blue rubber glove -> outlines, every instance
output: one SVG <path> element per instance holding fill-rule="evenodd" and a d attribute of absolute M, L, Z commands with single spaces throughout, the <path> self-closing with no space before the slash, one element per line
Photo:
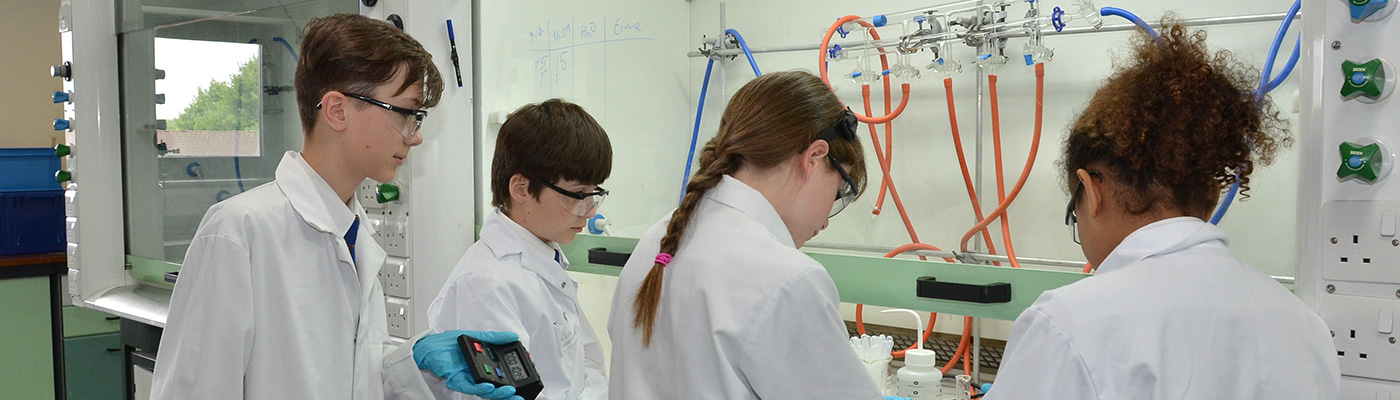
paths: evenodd
<path fill-rule="evenodd" d="M 910 400 L 909 398 L 894 396 L 884 396 L 884 400 Z"/>
<path fill-rule="evenodd" d="M 518 335 L 511 332 L 489 332 L 453 330 L 424 337 L 413 345 L 413 358 L 420 369 L 427 370 L 437 376 L 446 380 L 446 386 L 452 390 L 490 400 L 525 400 L 519 396 L 515 396 L 516 389 L 510 386 L 496 387 L 489 383 L 475 383 L 467 371 L 468 366 L 458 343 L 458 337 L 464 334 L 485 342 L 498 345 L 519 341 Z"/>

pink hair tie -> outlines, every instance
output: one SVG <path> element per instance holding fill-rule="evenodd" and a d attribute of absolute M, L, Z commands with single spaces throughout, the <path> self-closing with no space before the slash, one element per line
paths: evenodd
<path fill-rule="evenodd" d="M 667 253 L 661 253 L 656 256 L 655 262 L 662 265 L 664 267 L 672 261 L 672 255 Z"/>

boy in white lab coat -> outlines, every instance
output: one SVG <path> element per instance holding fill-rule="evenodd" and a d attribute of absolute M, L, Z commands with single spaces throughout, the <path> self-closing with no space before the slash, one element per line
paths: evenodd
<path fill-rule="evenodd" d="M 365 178 L 390 181 L 412 147 L 422 142 L 418 127 L 443 90 L 440 76 L 426 50 L 410 36 L 389 24 L 356 15 L 342 14 L 312 20 L 306 28 L 295 77 L 296 93 L 305 139 L 302 152 L 287 151 L 275 172 L 275 180 L 209 208 L 192 241 L 172 297 L 156 363 L 152 397 L 158 399 L 254 398 L 261 399 L 336 399 L 431 398 L 444 387 L 497 399 L 510 398 L 515 389 L 472 384 L 455 338 L 464 331 L 418 336 L 402 346 L 394 346 L 388 335 L 383 291 L 376 276 L 386 254 L 373 240 L 362 208 L 352 194 Z M 474 336 L 495 343 L 514 341 L 515 334 L 471 332 Z M 420 367 L 446 380 L 424 375 Z"/>
<path fill-rule="evenodd" d="M 480 232 L 480 240 L 469 248 L 428 310 L 429 326 L 436 330 L 472 328 L 518 332 L 537 368 L 544 387 L 539 399 L 607 399 L 607 381 L 601 344 L 577 302 L 578 284 L 565 272 L 569 265 L 558 245 L 572 242 L 609 192 L 598 186 L 610 175 L 613 151 L 604 129 L 580 106 L 553 98 L 538 104 L 525 105 L 511 114 L 498 132 L 491 171 L 492 205 L 498 208 L 487 215 Z"/>

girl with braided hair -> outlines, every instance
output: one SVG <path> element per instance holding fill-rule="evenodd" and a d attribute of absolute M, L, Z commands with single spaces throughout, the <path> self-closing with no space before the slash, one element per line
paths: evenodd
<path fill-rule="evenodd" d="M 619 277 L 608 328 L 612 343 L 611 392 L 613 399 L 881 399 L 881 392 L 865 372 L 851 346 L 838 307 L 837 289 L 823 266 L 797 249 L 827 226 L 827 221 L 863 192 L 866 177 L 865 158 L 855 132 L 857 121 L 822 81 L 808 72 L 767 73 L 738 89 L 723 114 L 717 135 L 702 147 L 699 169 L 689 183 L 679 208 L 644 234 Z"/>

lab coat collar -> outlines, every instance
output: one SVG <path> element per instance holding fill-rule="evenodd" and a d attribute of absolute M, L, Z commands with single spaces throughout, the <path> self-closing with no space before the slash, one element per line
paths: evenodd
<path fill-rule="evenodd" d="M 329 184 L 310 166 L 298 152 L 287 151 L 275 172 L 277 185 L 287 197 L 293 208 L 306 222 L 317 230 L 342 236 L 347 232 L 357 215 L 361 216 L 361 227 L 367 227 L 373 233 L 370 221 L 365 217 L 363 208 L 353 196 L 349 205 L 341 201 Z"/>
<path fill-rule="evenodd" d="M 1124 239 L 1099 266 L 1097 273 L 1102 274 L 1133 265 L 1151 256 L 1176 252 L 1206 242 L 1219 241 L 1222 246 L 1228 246 L 1228 238 L 1224 231 L 1216 226 L 1194 217 L 1176 217 L 1155 222 L 1138 229 Z"/>
<path fill-rule="evenodd" d="M 298 152 L 288 150 L 275 172 L 276 182 L 294 209 L 308 225 L 319 231 L 331 234 L 339 245 L 338 260 L 353 266 L 362 274 L 369 272 L 369 277 L 375 277 L 387 255 L 371 237 L 376 231 L 373 222 L 365 212 L 358 199 L 353 197 L 348 205 L 342 202 L 325 180 L 309 166 Z M 360 219 L 356 250 L 359 257 L 352 257 L 344 244 L 344 237 L 357 215 Z M 366 277 L 361 276 L 359 281 L 364 282 Z"/>
<path fill-rule="evenodd" d="M 767 228 L 772 236 L 782 244 L 792 248 L 796 248 L 791 233 L 773 206 L 760 192 L 741 181 L 729 175 L 724 175 L 720 183 L 706 192 L 705 198 L 715 201 L 735 209 L 753 218 Z"/>
<path fill-rule="evenodd" d="M 522 268 L 535 273 L 543 279 L 553 288 L 570 292 L 577 289 L 568 284 L 572 280 L 566 272 L 569 262 L 556 242 L 546 243 L 504 214 L 503 210 L 499 208 L 488 215 L 481 230 L 481 241 L 491 250 L 493 255 L 499 260 L 511 255 L 520 254 L 522 258 Z M 560 261 L 554 261 L 557 253 Z"/>

